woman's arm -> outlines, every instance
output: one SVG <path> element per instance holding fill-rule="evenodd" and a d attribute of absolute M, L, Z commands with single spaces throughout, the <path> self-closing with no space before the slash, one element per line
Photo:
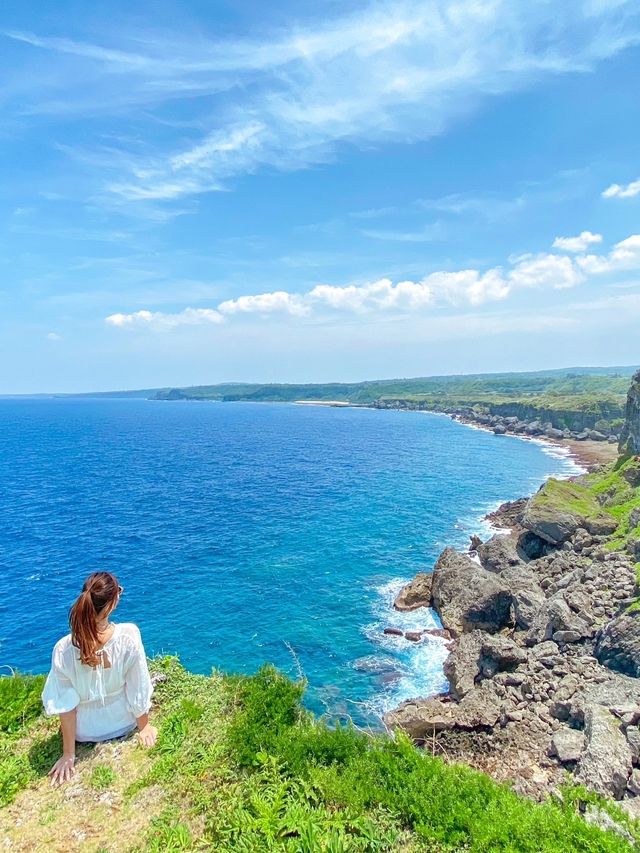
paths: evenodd
<path fill-rule="evenodd" d="M 149 724 L 149 717 L 148 713 L 144 713 L 136 719 L 137 728 L 140 735 L 140 739 L 142 744 L 147 747 L 152 747 L 155 745 L 157 738 L 157 729 L 153 726 Z"/>
<path fill-rule="evenodd" d="M 75 772 L 75 746 L 76 724 L 76 708 L 67 712 L 60 713 L 60 720 L 63 743 L 63 755 L 54 765 L 49 773 L 53 785 L 59 785 L 63 784 L 71 779 Z"/>

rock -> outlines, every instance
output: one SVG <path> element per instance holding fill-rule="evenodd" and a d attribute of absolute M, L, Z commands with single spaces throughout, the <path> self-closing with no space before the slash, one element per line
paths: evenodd
<path fill-rule="evenodd" d="M 401 611 L 410 611 L 422 607 L 430 607 L 432 582 L 433 576 L 429 573 L 418 573 L 411 582 L 405 585 L 400 591 L 396 597 L 394 603 L 394 609 Z"/>
<path fill-rule="evenodd" d="M 455 636 L 476 629 L 494 632 L 510 624 L 512 595 L 499 577 L 482 569 L 467 556 L 459 553 L 451 548 L 446 548 L 439 557 L 434 570 L 432 588 L 432 605 L 440 617 L 443 625 Z"/>
<path fill-rule="evenodd" d="M 523 564 L 511 567 L 502 572 L 501 579 L 510 591 L 512 595 L 512 603 L 515 622 L 518 627 L 525 630 L 529 628 L 533 620 L 546 600 L 545 594 L 541 587 L 535 574 Z"/>
<path fill-rule="evenodd" d="M 401 729 L 414 739 L 422 739 L 432 736 L 434 733 L 454 728 L 455 723 L 452 712 L 455 707 L 453 703 L 446 704 L 437 699 L 430 699 L 404 702 L 397 708 L 385 714 L 384 719 L 386 725 L 393 730 Z"/>
<path fill-rule="evenodd" d="M 429 636 L 436 637 L 444 639 L 448 641 L 452 639 L 452 635 L 448 630 L 441 628 L 437 628 L 433 629 L 427 629 L 423 631 L 424 636 Z"/>
<path fill-rule="evenodd" d="M 634 769 L 631 774 L 628 781 L 627 785 L 628 789 L 632 794 L 636 795 L 640 795 L 640 770 Z"/>
<path fill-rule="evenodd" d="M 476 534 L 470 535 L 470 542 L 469 551 L 472 552 L 477 551 L 482 544 L 482 539 Z"/>
<path fill-rule="evenodd" d="M 640 760 L 640 729 L 636 726 L 628 726 L 625 732 L 627 740 L 631 749 L 632 757 L 632 762 L 637 765 Z"/>
<path fill-rule="evenodd" d="M 454 649 L 445 661 L 443 667 L 445 676 L 449 682 L 451 694 L 454 698 L 460 700 L 475 687 L 475 683 L 480 673 L 480 660 L 482 644 L 482 632 L 474 631 L 463 635 L 456 641 Z"/>
<path fill-rule="evenodd" d="M 552 427 L 549 428 L 545 430 L 545 435 L 548 437 L 557 440 L 563 439 L 563 431 Z"/>
<path fill-rule="evenodd" d="M 418 642 L 422 639 L 423 633 L 422 631 L 406 631 L 404 634 L 404 638 L 412 642 Z"/>
<path fill-rule="evenodd" d="M 547 507 L 543 504 L 530 501 L 523 515 L 523 526 L 550 545 L 558 545 L 570 538 L 583 523 L 582 517 L 566 512 L 559 511 L 552 507 Z"/>
<path fill-rule="evenodd" d="M 591 631 L 588 625 L 570 609 L 565 600 L 558 594 L 546 600 L 532 621 L 526 639 L 527 645 L 534 645 L 550 639 L 557 632 L 570 631 L 578 633 L 580 637 L 590 636 Z"/>
<path fill-rule="evenodd" d="M 499 573 L 505 569 L 512 566 L 521 565 L 522 561 L 517 553 L 516 546 L 516 541 L 512 536 L 496 534 L 487 541 L 479 546 L 477 550 L 482 567 L 488 571 Z"/>
<path fill-rule="evenodd" d="M 585 525 L 588 531 L 594 536 L 606 536 L 611 534 L 618 528 L 618 522 L 614 517 L 603 515 L 595 518 L 587 519 L 586 518 Z"/>
<path fill-rule="evenodd" d="M 640 507 L 636 507 L 636 508 L 632 510 L 629 516 L 629 529 L 632 530 L 640 525 Z"/>
<path fill-rule="evenodd" d="M 589 804 L 585 810 L 584 819 L 586 823 L 597 827 L 606 832 L 612 832 L 620 836 L 634 848 L 635 846 L 635 840 L 624 824 L 615 820 L 607 811 L 593 804 Z"/>
<path fill-rule="evenodd" d="M 635 677 L 640 677 L 640 614 L 634 614 L 626 613 L 611 620 L 599 634 L 594 651 L 596 657 L 600 663 L 616 671 Z"/>
<path fill-rule="evenodd" d="M 450 684 L 451 695 L 460 700 L 473 689 L 476 683 L 484 678 L 492 678 L 496 673 L 513 669 L 528 659 L 523 649 L 512 640 L 501 635 L 491 635 L 481 631 L 474 631 L 462 635 L 456 643 L 454 649 L 444 663 L 444 672 Z"/>
<path fill-rule="evenodd" d="M 576 779 L 603 796 L 610 796 L 618 800 L 622 799 L 632 770 L 631 750 L 614 717 L 604 708 L 594 704 L 585 711 L 585 732 L 587 744 L 576 769 Z"/>
<path fill-rule="evenodd" d="M 401 629 L 393 627 L 385 627 L 383 632 L 385 635 L 396 636 L 403 636 L 403 632 Z"/>
<path fill-rule="evenodd" d="M 502 435 L 506 434 L 507 430 L 505 426 L 501 424 L 498 424 L 492 428 L 495 435 Z"/>
<path fill-rule="evenodd" d="M 579 759 L 585 747 L 586 741 L 584 734 L 580 731 L 563 726 L 554 733 L 549 749 L 549 755 L 557 757 L 561 763 L 575 762 Z"/>
<path fill-rule="evenodd" d="M 593 542 L 592 538 L 589 534 L 586 529 L 579 528 L 572 539 L 572 544 L 575 551 L 580 552 L 585 548 L 591 546 Z"/>
<path fill-rule="evenodd" d="M 496 725 L 500 717 L 502 709 L 501 703 L 494 691 L 490 688 L 489 683 L 484 683 L 465 695 L 456 708 L 456 726 L 465 729 L 491 728 Z"/>
<path fill-rule="evenodd" d="M 621 454 L 640 454 L 640 370 L 633 375 L 631 385 L 628 391 L 625 414 L 625 422 L 620 436 L 619 449 Z"/>
<path fill-rule="evenodd" d="M 583 638 L 580 632 L 569 630 L 565 630 L 563 631 L 556 631 L 552 636 L 553 640 L 561 645 L 579 642 Z"/>
<path fill-rule="evenodd" d="M 594 441 L 606 441 L 608 436 L 594 429 L 588 431 L 588 436 L 589 440 Z"/>
<path fill-rule="evenodd" d="M 622 473 L 623 478 L 628 482 L 631 487 L 635 488 L 640 486 L 640 462 L 634 460 L 634 462 L 626 467 L 625 468 Z"/>

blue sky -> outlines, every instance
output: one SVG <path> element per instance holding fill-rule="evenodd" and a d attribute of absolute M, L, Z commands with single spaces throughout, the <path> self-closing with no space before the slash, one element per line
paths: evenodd
<path fill-rule="evenodd" d="M 640 0 L 532 0 L 340 2 L 94 2 L 8 2 L 0 14 L 1 64 L 0 185 L 0 393 L 153 387 L 234 380 L 319 381 L 640 362 L 638 338 L 640 315 Z"/>

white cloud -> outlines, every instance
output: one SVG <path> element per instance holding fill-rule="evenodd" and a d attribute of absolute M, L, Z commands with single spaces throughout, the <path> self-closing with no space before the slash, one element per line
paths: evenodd
<path fill-rule="evenodd" d="M 394 285 L 388 277 L 377 281 L 360 285 L 335 286 L 329 285 L 318 285 L 309 292 L 308 298 L 313 302 L 327 306 L 333 309 L 357 312 L 394 309 L 399 310 L 409 310 L 423 307 L 432 303 L 432 290 L 425 282 L 401 281 Z"/>
<path fill-rule="evenodd" d="M 269 293 L 243 296 L 236 299 L 223 301 L 218 307 L 218 311 L 223 315 L 242 314 L 260 314 L 283 313 L 300 316 L 308 313 L 308 309 L 302 302 L 299 296 L 285 291 L 277 291 Z"/>
<path fill-rule="evenodd" d="M 601 193 L 603 198 L 629 198 L 634 197 L 640 194 L 640 179 L 639 179 L 626 185 L 622 185 L 615 183 L 611 185 Z"/>
<path fill-rule="evenodd" d="M 542 253 L 535 255 L 526 255 L 516 259 L 516 263 L 508 276 L 510 282 L 514 287 L 563 289 L 575 286 L 585 280 L 584 276 L 570 257 Z"/>
<path fill-rule="evenodd" d="M 495 268 L 484 273 L 471 269 L 454 272 L 443 271 L 430 274 L 425 280 L 439 299 L 454 305 L 458 305 L 466 303 L 477 306 L 490 301 L 498 301 L 507 297 L 510 291 L 510 286 L 503 276 L 501 270 Z"/>
<path fill-rule="evenodd" d="M 601 243 L 603 238 L 601 234 L 593 233 L 589 231 L 584 231 L 575 237 L 556 237 L 553 243 L 553 248 L 574 253 L 580 253 L 586 251 L 590 245 Z"/>
<path fill-rule="evenodd" d="M 576 263 L 588 274 L 601 274 L 640 269 L 640 234 L 633 235 L 615 244 L 609 255 L 587 255 L 576 259 Z"/>
<path fill-rule="evenodd" d="M 224 320 L 223 316 L 217 311 L 213 309 L 201 308 L 196 309 L 187 308 L 180 312 L 173 314 L 143 310 L 128 314 L 116 313 L 105 317 L 105 324 L 120 328 L 138 328 L 167 329 L 182 325 L 221 324 Z"/>
<path fill-rule="evenodd" d="M 544 253 L 522 255 L 511 258 L 509 268 L 493 267 L 483 272 L 476 269 L 434 271 L 418 281 L 404 280 L 394 283 L 388 278 L 357 284 L 340 285 L 320 284 L 303 293 L 280 291 L 243 296 L 221 302 L 216 308 L 187 309 L 175 315 L 143 310 L 130 314 L 117 313 L 106 318 L 105 323 L 121 328 L 148 327 L 167 329 L 180 325 L 219 323 L 234 315 L 288 315 L 300 318 L 327 311 L 356 314 L 393 312 L 405 314 L 418 313 L 428 307 L 459 306 L 478 306 L 506 299 L 512 292 L 525 289 L 554 290 L 572 288 L 586 281 L 589 276 L 626 270 L 640 269 L 640 234 L 631 236 L 616 244 L 607 256 L 583 255 L 573 258 L 567 255 Z M 559 238 L 572 240 L 599 237 L 584 231 L 579 238 Z"/>
<path fill-rule="evenodd" d="M 56 342 L 62 340 L 62 336 L 55 332 L 49 332 L 46 336 L 48 340 Z"/>

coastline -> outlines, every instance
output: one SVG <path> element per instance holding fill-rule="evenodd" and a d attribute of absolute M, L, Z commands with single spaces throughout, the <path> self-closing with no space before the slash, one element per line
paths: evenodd
<path fill-rule="evenodd" d="M 562 795 L 567 779 L 616 804 L 633 819 L 640 818 L 640 478 L 640 371 L 629 392 L 626 418 L 619 446 L 613 437 L 561 435 L 553 427 L 530 427 L 507 430 L 504 423 L 478 423 L 459 413 L 449 416 L 469 427 L 523 438 L 557 449 L 576 466 L 593 472 L 590 477 L 550 475 L 535 494 L 504 503 L 485 517 L 493 528 L 487 540 L 474 535 L 468 548 L 445 547 L 431 572 L 421 572 L 399 592 L 393 608 L 418 612 L 427 608 L 438 616 L 447 635 L 447 657 L 442 668 L 449 685 L 446 693 L 407 700 L 383 717 L 389 731 L 401 731 L 448 762 L 463 762 L 537 800 Z M 619 464 L 601 467 L 615 459 Z M 417 641 L 426 641 L 427 631 Z"/>
<path fill-rule="evenodd" d="M 506 431 L 505 435 L 526 441 L 530 441 L 553 448 L 561 448 L 565 450 L 568 457 L 585 473 L 603 465 L 616 460 L 618 456 L 617 444 L 589 439 L 581 440 L 570 438 L 553 438 L 543 435 L 532 436 Z M 428 412 L 432 414 L 443 414 L 456 422 L 474 429 L 479 429 L 494 434 L 494 430 L 484 424 L 446 413 L 436 412 Z"/>

